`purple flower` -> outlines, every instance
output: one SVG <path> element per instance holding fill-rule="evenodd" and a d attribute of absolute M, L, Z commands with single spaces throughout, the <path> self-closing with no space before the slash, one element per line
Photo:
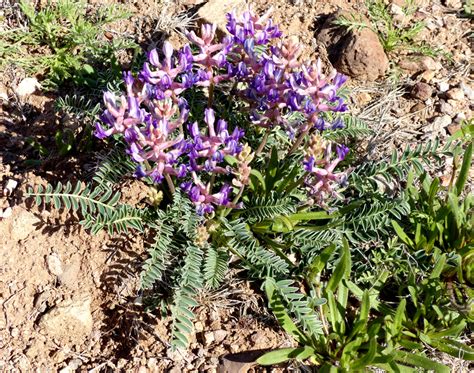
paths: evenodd
<path fill-rule="evenodd" d="M 146 176 L 147 175 L 142 165 L 140 163 L 138 166 L 137 164 L 136 170 L 134 174 L 134 176 L 138 178 L 142 178 Z"/>
<path fill-rule="evenodd" d="M 337 89 L 341 88 L 341 87 L 347 80 L 347 76 L 343 75 L 344 74 L 337 73 L 333 81 L 333 83 L 336 88 Z"/>
<path fill-rule="evenodd" d="M 349 149 L 347 146 L 343 145 L 337 145 L 336 148 L 336 150 L 338 158 L 340 161 L 344 160 L 349 151 Z"/>
<path fill-rule="evenodd" d="M 329 197 L 339 197 L 336 191 L 336 187 L 342 185 L 347 178 L 346 172 L 334 172 L 336 167 L 345 157 L 350 150 L 344 145 L 336 145 L 336 151 L 337 157 L 332 160 L 332 144 L 325 143 L 320 136 L 314 135 L 311 139 L 309 146 L 306 151 L 306 155 L 303 164 L 304 170 L 308 173 L 305 179 L 305 185 L 308 187 L 310 196 L 315 198 L 317 204 L 325 207 L 325 200 Z"/>
<path fill-rule="evenodd" d="M 123 72 L 123 78 L 126 88 L 128 94 L 130 95 L 132 92 L 132 88 L 134 81 L 134 79 L 130 71 L 126 71 L 128 72 Z"/>
<path fill-rule="evenodd" d="M 97 138 L 102 139 L 106 138 L 107 137 L 112 133 L 111 129 L 107 130 L 104 130 L 100 124 L 99 122 L 95 123 L 95 129 L 94 134 Z"/>
<path fill-rule="evenodd" d="M 325 129 L 325 123 L 324 119 L 320 118 L 318 118 L 315 123 L 314 126 L 317 130 L 322 131 L 326 130 Z"/>
<path fill-rule="evenodd" d="M 152 49 L 154 50 L 149 51 L 147 55 L 148 59 L 152 65 L 156 67 L 160 67 L 161 65 L 157 50 L 156 49 Z"/>
<path fill-rule="evenodd" d="M 309 157 L 303 161 L 304 170 L 308 172 L 311 172 L 313 168 L 315 163 L 315 159 L 314 156 L 311 156 Z"/>
<path fill-rule="evenodd" d="M 344 128 L 344 124 L 343 120 L 339 117 L 332 123 L 331 129 L 333 130 L 340 129 Z"/>

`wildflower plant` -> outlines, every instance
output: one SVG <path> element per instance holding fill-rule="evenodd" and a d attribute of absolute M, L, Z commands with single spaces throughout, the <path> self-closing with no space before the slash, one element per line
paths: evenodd
<path fill-rule="evenodd" d="M 223 282 L 230 265 L 244 268 L 247 276 L 266 286 L 271 307 L 281 323 L 292 326 L 304 351 L 270 355 L 270 362 L 314 356 L 313 363 L 323 366 L 338 365 L 342 350 L 356 342 L 358 346 L 344 354 L 344 365 L 357 361 L 361 368 L 370 365 L 381 356 L 380 364 L 391 364 L 392 357 L 407 357 L 404 345 L 393 343 L 393 352 L 382 350 L 383 337 L 375 337 L 376 330 L 387 327 L 384 317 L 393 317 L 393 308 L 376 308 L 377 296 L 363 285 L 388 273 L 387 268 L 366 268 L 383 252 L 384 242 L 396 236 L 392 221 L 399 221 L 410 212 L 410 204 L 403 193 L 387 193 L 383 187 L 390 182 L 401 183 L 412 170 L 421 172 L 424 164 L 430 164 L 452 153 L 452 142 L 441 148 L 436 141 L 414 149 L 408 148 L 400 155 L 396 151 L 390 160 L 356 163 L 351 162 L 347 139 L 370 134 L 372 130 L 347 113 L 344 86 L 347 78 L 335 71 L 325 72 L 320 61 L 301 61 L 302 45 L 295 39 L 285 37 L 267 13 L 260 17 L 249 10 L 239 17 L 234 13 L 227 14 L 227 36 L 218 39 L 215 25 L 202 25 L 200 33 L 186 32 L 189 44 L 176 51 L 167 41 L 160 50 L 150 50 L 141 70 L 123 72 L 123 93 L 104 92 L 105 109 L 95 125 L 95 135 L 115 148 L 98 169 L 91 185 L 83 189 L 80 184 L 40 187 L 29 192 L 37 204 L 53 202 L 56 207 L 81 212 L 83 225 L 93 233 L 105 229 L 114 234 L 131 230 L 154 235 L 141 276 L 142 291 L 172 311 L 172 346 L 185 348 L 193 331 L 193 309 L 197 304 L 197 295 L 202 288 L 216 288 Z M 150 188 L 145 208 L 123 204 L 115 185 L 129 173 L 140 179 Z M 362 303 L 359 321 L 348 321 L 347 327 L 337 326 L 339 335 L 332 337 L 326 318 L 330 315 L 333 329 L 346 315 L 336 303 L 343 299 L 344 308 Z M 400 269 L 387 291 L 399 287 Z M 360 248 L 371 244 L 374 253 L 364 253 Z M 401 258 L 388 258 L 400 268 Z M 372 335 L 367 335 L 365 328 L 370 321 Z M 324 350 L 328 340 L 337 347 Z M 344 254 L 337 257 L 337 247 Z M 371 359 L 363 358 L 369 351 Z M 455 337 L 463 331 L 456 329 Z"/>
<path fill-rule="evenodd" d="M 191 45 L 185 45 L 180 51 L 174 51 L 170 43 L 164 42 L 161 59 L 157 50 L 152 50 L 140 72 L 135 77 L 129 72 L 124 73 L 125 93 L 119 97 L 110 92 L 104 93 L 105 111 L 96 126 L 96 136 L 102 139 L 119 133 L 127 145 L 127 152 L 137 165 L 135 175 L 139 177 L 150 177 L 155 184 L 165 183 L 171 194 L 179 186 L 194 204 L 199 215 L 214 214 L 216 210 L 244 208 L 241 198 L 250 182 L 251 160 L 255 158 L 265 159 L 265 145 L 269 136 L 278 129 L 286 132 L 290 146 L 284 150 L 288 156 L 294 153 L 307 154 L 301 163 L 305 176 L 302 184 L 320 205 L 325 204 L 327 199 L 333 197 L 344 178 L 344 172 L 335 172 L 336 165 L 346 157 L 348 147 L 322 140 L 320 133 L 342 126 L 341 120 L 326 124 L 323 114 L 329 112 L 338 113 L 346 111 L 347 107 L 338 92 L 347 78 L 334 71 L 327 76 L 323 74 L 320 61 L 304 63 L 298 61 L 302 46 L 294 40 L 281 41 L 282 33 L 266 13 L 262 18 L 247 10 L 240 19 L 234 14 L 228 14 L 228 36 L 216 41 L 216 25 L 203 25 L 199 36 L 193 31 L 186 34 Z M 241 99 L 247 118 L 246 122 L 231 126 L 232 118 L 221 117 L 219 104 L 214 97 L 217 90 Z M 202 116 L 192 114 L 185 94 L 191 90 L 201 91 L 207 98 L 206 107 Z M 251 129 L 256 126 L 266 128 L 257 148 L 249 148 Z M 300 120 L 291 120 L 296 112 Z"/>

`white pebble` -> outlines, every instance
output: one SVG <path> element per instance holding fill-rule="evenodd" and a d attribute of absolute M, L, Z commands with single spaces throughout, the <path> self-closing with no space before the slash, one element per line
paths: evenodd
<path fill-rule="evenodd" d="M 439 92 L 443 93 L 448 91 L 450 87 L 450 85 L 446 82 L 441 82 L 438 84 L 438 88 Z"/>

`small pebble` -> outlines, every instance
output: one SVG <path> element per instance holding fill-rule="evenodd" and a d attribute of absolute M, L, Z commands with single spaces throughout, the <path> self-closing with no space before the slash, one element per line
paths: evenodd
<path fill-rule="evenodd" d="M 215 341 L 214 333 L 212 332 L 207 332 L 205 333 L 204 334 L 204 343 L 207 347 Z"/>
<path fill-rule="evenodd" d="M 369 93 L 365 92 L 361 92 L 356 95 L 356 99 L 358 103 L 360 106 L 364 106 L 372 101 L 372 97 Z"/>
<path fill-rule="evenodd" d="M 425 109 L 426 105 L 424 103 L 420 102 L 417 103 L 411 107 L 410 112 L 413 113 L 420 111 L 424 109 Z"/>
<path fill-rule="evenodd" d="M 462 101 L 465 97 L 463 90 L 460 88 L 452 88 L 454 89 L 450 89 L 447 93 L 447 97 L 454 100 L 458 101 Z"/>
<path fill-rule="evenodd" d="M 17 328 L 12 328 L 10 332 L 11 337 L 16 338 L 19 334 L 19 329 Z"/>
<path fill-rule="evenodd" d="M 441 132 L 452 123 L 452 118 L 448 115 L 444 115 L 435 118 L 432 123 L 427 126 L 429 130 L 435 133 L 439 133 Z"/>
<path fill-rule="evenodd" d="M 202 322 L 200 321 L 198 321 L 194 323 L 194 326 L 195 332 L 202 332 L 204 330 L 204 326 Z"/>
<path fill-rule="evenodd" d="M 425 56 L 420 60 L 420 64 L 423 68 L 425 70 L 431 70 L 435 71 L 440 70 L 442 66 L 432 58 L 427 56 Z"/>
<path fill-rule="evenodd" d="M 454 120 L 456 122 L 454 123 L 459 123 L 464 120 L 466 120 L 466 116 L 465 114 L 461 112 L 462 113 L 458 113 Z"/>
<path fill-rule="evenodd" d="M 438 84 L 438 89 L 440 93 L 444 93 L 448 91 L 450 87 L 450 85 L 446 82 L 441 82 L 439 83 Z"/>
<path fill-rule="evenodd" d="M 417 98 L 424 101 L 431 97 L 433 91 L 430 85 L 426 83 L 421 82 L 417 82 L 413 87 L 410 93 L 411 93 L 412 97 Z"/>
<path fill-rule="evenodd" d="M 452 114 L 454 110 L 453 106 L 449 103 L 443 100 L 440 100 L 439 104 L 439 111 L 444 114 Z"/>
<path fill-rule="evenodd" d="M 60 277 L 63 273 L 62 264 L 58 254 L 57 253 L 53 253 L 53 254 L 47 256 L 46 261 L 48 269 L 51 274 Z"/>
<path fill-rule="evenodd" d="M 24 78 L 15 89 L 15 92 L 18 96 L 23 97 L 28 96 L 34 93 L 36 90 L 41 88 L 41 86 L 36 78 Z"/>
<path fill-rule="evenodd" d="M 422 80 L 427 83 L 431 82 L 435 76 L 436 72 L 432 70 L 428 70 L 424 72 L 420 75 L 421 80 Z"/>
<path fill-rule="evenodd" d="M 227 331 L 223 330 L 217 330 L 213 332 L 215 341 L 217 343 L 221 343 L 226 337 L 228 333 Z"/>
<path fill-rule="evenodd" d="M 467 84 L 463 82 L 460 83 L 460 88 L 462 89 L 464 93 L 470 101 L 474 101 L 474 89 L 473 89 Z"/>

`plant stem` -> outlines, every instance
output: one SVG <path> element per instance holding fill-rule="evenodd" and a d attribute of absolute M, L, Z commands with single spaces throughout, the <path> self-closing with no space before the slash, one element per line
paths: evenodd
<path fill-rule="evenodd" d="M 329 335 L 329 330 L 326 319 L 324 314 L 323 305 L 320 305 L 319 308 L 322 326 L 326 336 Z M 317 275 L 316 284 L 316 293 L 318 298 L 320 299 L 321 297 L 320 278 L 320 274 Z"/>
<path fill-rule="evenodd" d="M 290 155 L 297 149 L 304 139 L 305 137 L 308 133 L 310 128 L 308 128 L 308 129 L 302 132 L 297 139 L 290 149 L 288 153 L 288 155 Z"/>
<path fill-rule="evenodd" d="M 211 108 L 213 103 L 214 91 L 214 85 L 215 84 L 211 83 L 208 88 L 208 108 Z"/>
<path fill-rule="evenodd" d="M 172 181 L 171 176 L 170 178 L 169 174 L 165 174 L 165 178 L 169 189 L 172 195 L 175 193 L 175 188 Z"/>
<path fill-rule="evenodd" d="M 246 186 L 242 185 L 238 193 L 232 202 L 232 204 L 237 204 L 238 202 L 238 201 L 242 195 L 245 187 Z M 225 208 L 221 211 L 220 215 L 221 219 L 223 217 L 225 217 L 231 212 L 232 208 Z"/>
<path fill-rule="evenodd" d="M 271 129 L 269 128 L 267 128 L 265 133 L 260 144 L 255 153 L 255 156 L 258 156 L 264 148 L 267 142 L 269 135 L 271 131 Z"/>
<path fill-rule="evenodd" d="M 214 185 L 216 175 L 212 173 L 211 178 L 208 184 L 207 190 L 210 192 L 212 191 L 213 183 Z"/>

